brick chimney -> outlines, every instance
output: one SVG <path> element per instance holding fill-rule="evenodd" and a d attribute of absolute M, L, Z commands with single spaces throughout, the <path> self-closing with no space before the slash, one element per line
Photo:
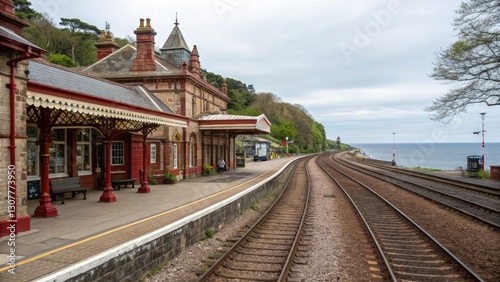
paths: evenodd
<path fill-rule="evenodd" d="M 132 64 L 131 71 L 155 71 L 156 69 L 155 58 L 154 41 L 156 33 L 150 24 L 150 20 L 148 17 L 146 20 L 146 26 L 144 26 L 144 19 L 140 19 L 140 25 L 134 32 L 136 35 L 137 52 L 136 57 Z"/>
<path fill-rule="evenodd" d="M 97 60 L 100 60 L 105 57 L 111 54 L 117 50 L 119 49 L 119 47 L 114 41 L 112 38 L 111 33 L 108 29 L 108 31 L 101 30 L 101 34 L 99 40 L 94 44 L 97 49 Z"/>
<path fill-rule="evenodd" d="M 22 35 L 22 30 L 23 28 L 28 26 L 29 25 L 25 22 L 19 19 L 15 14 L 14 5 L 12 1 L 13 0 L 0 0 L 0 25 L 1 25 L 14 32 L 18 35 Z"/>
<path fill-rule="evenodd" d="M 198 50 L 196 45 L 195 44 L 191 52 L 190 64 L 191 66 L 191 72 L 198 75 L 199 77 L 200 73 L 200 63 Z"/>
<path fill-rule="evenodd" d="M 222 88 L 222 92 L 226 94 L 227 94 L 227 88 L 226 79 L 223 79 Z"/>

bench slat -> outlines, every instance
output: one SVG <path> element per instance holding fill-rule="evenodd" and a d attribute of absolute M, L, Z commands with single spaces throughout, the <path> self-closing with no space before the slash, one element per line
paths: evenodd
<path fill-rule="evenodd" d="M 81 177 L 70 177 L 68 178 L 64 178 L 54 179 L 50 180 L 52 198 L 55 200 L 55 195 L 60 195 L 62 199 L 61 205 L 62 204 L 64 204 L 64 194 L 67 192 L 72 192 L 74 198 L 76 192 L 82 192 L 84 196 L 84 199 L 86 199 L 86 190 L 89 188 L 85 188 L 81 187 L 80 178 Z"/>

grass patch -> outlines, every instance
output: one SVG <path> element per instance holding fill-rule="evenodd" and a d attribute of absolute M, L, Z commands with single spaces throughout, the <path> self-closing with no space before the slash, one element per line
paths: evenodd
<path fill-rule="evenodd" d="M 259 210 L 260 212 L 260 206 L 258 201 L 254 201 L 249 207 L 251 209 L 258 212 Z"/>
<path fill-rule="evenodd" d="M 215 230 L 212 228 L 210 227 L 205 230 L 205 234 L 206 238 L 213 238 L 215 234 Z"/>
<path fill-rule="evenodd" d="M 154 276 L 162 270 L 165 265 L 170 261 L 166 260 L 164 262 L 156 266 L 148 271 L 144 276 L 144 277 L 140 279 L 140 281 L 144 281 L 148 278 L 150 278 Z"/>
<path fill-rule="evenodd" d="M 441 169 L 429 168 L 427 168 L 415 167 L 411 169 L 425 172 L 432 172 L 441 171 Z"/>

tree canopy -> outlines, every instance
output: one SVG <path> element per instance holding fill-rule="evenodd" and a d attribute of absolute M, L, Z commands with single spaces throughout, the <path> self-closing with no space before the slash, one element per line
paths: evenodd
<path fill-rule="evenodd" d="M 489 106 L 496 106 L 500 104 L 500 0 L 470 0 L 467 2 L 463 2 L 457 12 L 458 16 L 453 24 L 458 33 L 458 40 L 450 46 L 439 53 L 434 64 L 433 72 L 430 76 L 434 79 L 457 85 L 443 96 L 433 101 L 432 105 L 424 109 L 431 113 L 431 119 L 445 122 L 449 122 L 458 114 L 466 111 L 467 106 L 471 104 L 483 103 Z"/>

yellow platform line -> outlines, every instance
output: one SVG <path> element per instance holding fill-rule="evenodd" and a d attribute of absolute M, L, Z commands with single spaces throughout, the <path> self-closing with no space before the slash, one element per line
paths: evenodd
<path fill-rule="evenodd" d="M 52 254 L 78 245 L 101 237 L 112 233 L 150 220 L 170 213 L 189 206 L 210 198 L 214 197 L 220 194 L 237 188 L 245 184 L 254 180 L 255 179 L 251 179 L 239 184 L 235 186 L 216 193 L 201 199 L 194 201 L 182 206 L 145 218 L 116 228 L 93 236 L 58 248 L 29 258 L 16 263 L 16 266 L 24 265 L 25 264 L 42 258 L 48 256 Z M 9 266 L 5 266 L 7 267 L 0 268 L 0 272 L 5 271 L 12 268 Z M 264 174 L 278 166 L 277 164 L 276 166 L 267 171 L 262 173 L 255 177 L 256 178 Z"/>

